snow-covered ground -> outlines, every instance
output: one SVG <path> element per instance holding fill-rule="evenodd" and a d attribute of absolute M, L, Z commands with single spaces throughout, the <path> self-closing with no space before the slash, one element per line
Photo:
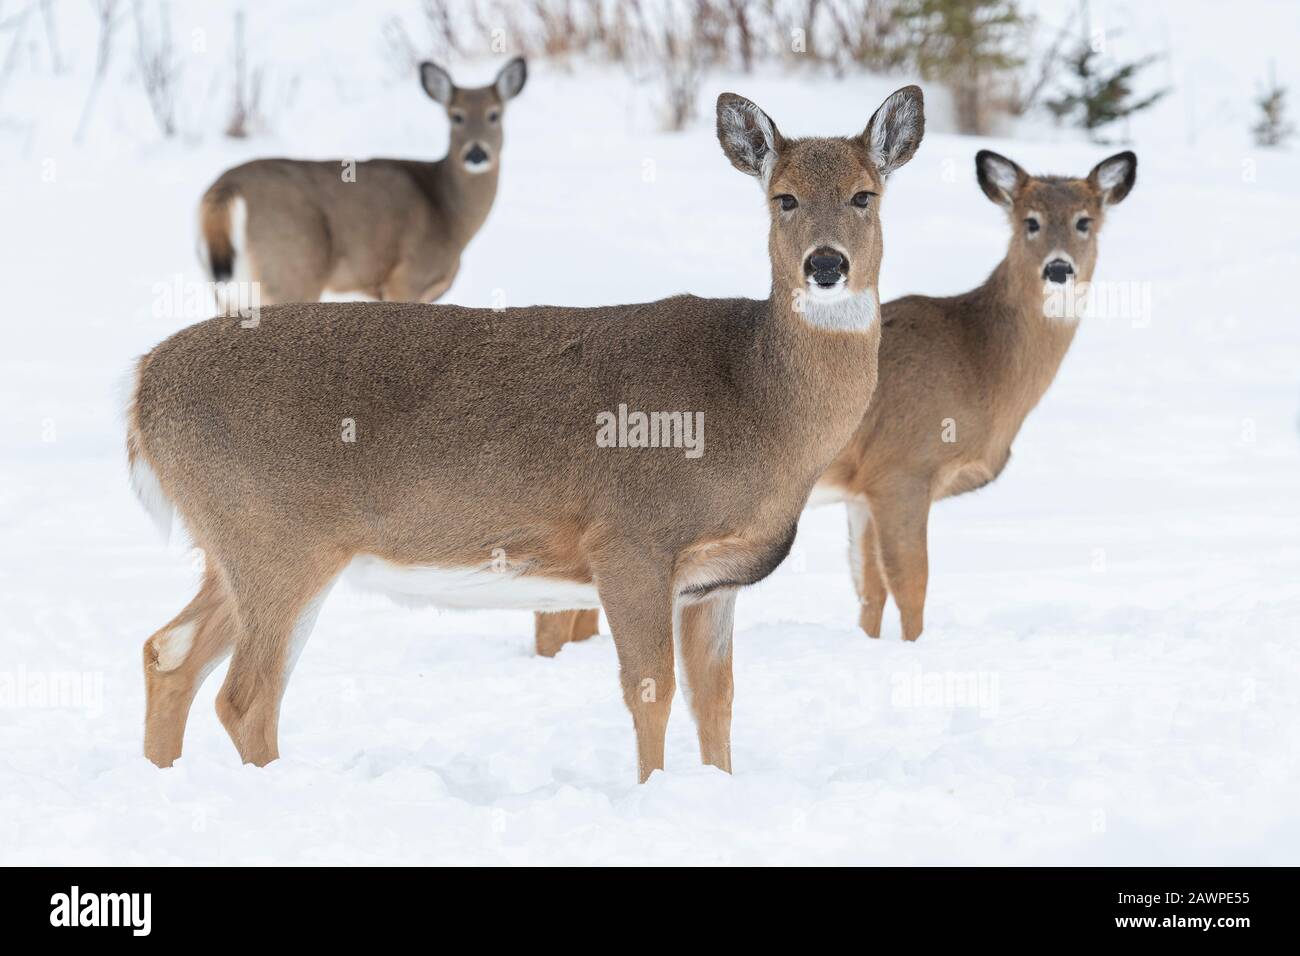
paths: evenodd
<path fill-rule="evenodd" d="M 1143 282 L 1153 295 L 1149 321 L 1087 321 L 1053 388 L 1018 438 L 1012 466 L 987 490 L 936 506 L 931 523 L 931 589 L 924 638 L 904 645 L 892 609 L 880 642 L 858 631 L 840 508 L 807 513 L 791 560 L 738 601 L 733 777 L 697 765 L 693 726 L 680 698 L 669 730 L 667 771 L 635 785 L 633 737 L 608 636 L 534 659 L 529 614 L 414 611 L 338 587 L 328 603 L 285 697 L 278 764 L 244 768 L 211 709 L 220 671 L 195 701 L 182 761 L 164 773 L 141 757 L 141 642 L 189 599 L 198 576 L 182 542 L 162 545 L 125 483 L 117 388 L 132 358 L 201 314 L 171 308 L 174 289 L 202 280 L 193 251 L 193 207 L 205 184 L 227 165 L 255 154 L 439 156 L 447 124 L 414 83 L 392 77 L 368 5 L 281 3 L 257 42 L 297 57 L 297 91 L 266 137 L 237 144 L 209 135 L 160 144 L 123 63 L 81 146 L 71 145 L 94 41 L 67 6 L 61 23 L 71 76 L 34 78 L 1 99 L 0 262 L 3 271 L 0 476 L 0 863 L 1300 863 L 1300 503 L 1300 318 L 1289 282 L 1300 273 L 1300 176 L 1295 153 L 1253 151 L 1245 134 L 1254 79 L 1300 38 L 1294 5 L 1258 0 L 1212 21 L 1205 3 L 1141 5 L 1164 16 L 1175 80 L 1194 72 L 1201 107 L 1190 135 L 1186 101 L 1168 102 L 1134 128 L 1139 183 L 1102 234 L 1099 280 Z M 901 77 L 708 76 L 702 118 L 682 135 L 659 133 L 645 93 L 617 69 L 539 64 L 507 117 L 501 194 L 446 301 L 470 305 L 631 301 L 675 293 L 766 294 L 765 211 L 752 183 L 731 169 L 714 141 L 707 103 L 728 87 L 757 100 L 788 133 L 855 132 Z M 957 292 L 979 283 L 1002 255 L 1008 226 L 974 184 L 972 155 L 988 145 L 1035 171 L 1082 174 L 1111 151 L 1050 131 L 1015 140 L 953 137 L 936 90 L 928 137 L 885 201 L 882 294 Z M 50 703 L 35 695 L 74 678 L 81 694 Z M 214 49 L 229 18 L 208 3 Z M 459 72 L 486 80 L 497 63 L 479 62 Z M 594 247 L 605 267 L 584 267 Z"/>

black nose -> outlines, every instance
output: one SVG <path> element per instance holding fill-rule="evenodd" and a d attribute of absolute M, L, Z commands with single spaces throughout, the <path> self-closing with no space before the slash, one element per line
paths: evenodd
<path fill-rule="evenodd" d="M 488 154 L 479 144 L 475 143 L 465 155 L 466 162 L 477 164 L 485 162 L 488 158 Z"/>
<path fill-rule="evenodd" d="M 848 272 L 848 261 L 840 252 L 828 247 L 819 247 L 806 259 L 804 267 L 805 275 L 812 277 L 818 286 L 829 288 L 837 284 Z"/>
<path fill-rule="evenodd" d="M 1070 263 L 1062 259 L 1053 259 L 1044 266 L 1043 273 L 1043 278 L 1048 281 L 1059 284 L 1065 283 L 1068 277 L 1074 274 L 1074 270 Z"/>

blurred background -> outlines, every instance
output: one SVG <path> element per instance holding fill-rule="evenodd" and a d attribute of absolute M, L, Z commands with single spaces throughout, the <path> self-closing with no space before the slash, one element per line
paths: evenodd
<path fill-rule="evenodd" d="M 370 3 L 219 0 L 201 4 L 161 0 L 5 0 L 0 5 L 0 137 L 11 155 L 24 156 L 71 141 L 105 146 L 117 140 L 177 139 L 191 144 L 216 137 L 282 139 L 302 130 L 302 110 L 315 110 L 330 93 L 341 111 L 391 84 L 408 81 L 418 60 L 429 58 L 452 67 L 493 55 L 520 54 L 564 71 L 604 67 L 622 72 L 639 87 L 646 120 L 671 131 L 688 127 L 708 111 L 714 77 L 781 73 L 797 79 L 875 74 L 922 80 L 945 94 L 938 122 L 957 133 L 1046 137 L 1080 135 L 1100 142 L 1135 141 L 1278 148 L 1294 141 L 1294 114 L 1296 5 L 1285 0 L 1251 0 L 1226 7 L 1211 0 L 1156 0 L 1139 4 L 1112 0 L 382 0 Z"/>

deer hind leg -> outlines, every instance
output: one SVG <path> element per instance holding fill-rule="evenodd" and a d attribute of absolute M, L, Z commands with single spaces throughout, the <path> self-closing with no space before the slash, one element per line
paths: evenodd
<path fill-rule="evenodd" d="M 239 611 L 240 624 L 231 664 L 217 699 L 216 710 L 244 762 L 262 766 L 278 758 L 278 724 L 281 700 L 295 662 L 313 628 L 318 613 L 333 582 L 347 559 L 313 559 L 298 555 L 290 559 L 242 568 L 231 574 L 231 583 Z"/>
<path fill-rule="evenodd" d="M 185 727 L 193 699 L 204 679 L 230 653 L 238 625 L 234 603 L 218 571 L 209 565 L 198 593 L 185 609 L 144 643 L 143 653 L 146 699 L 144 751 L 146 757 L 160 767 L 169 767 L 181 755 Z"/>
<path fill-rule="evenodd" d="M 899 609 L 904 640 L 915 641 L 923 631 L 923 617 L 928 575 L 927 531 L 928 515 L 931 502 L 927 487 L 919 483 L 912 483 L 892 490 L 891 494 L 882 497 L 875 517 L 880 548 L 881 565 L 888 588 Z"/>
<path fill-rule="evenodd" d="M 395 267 L 382 284 L 381 292 L 383 300 L 394 301 L 432 303 L 438 300 L 451 286 L 459 270 L 459 260 L 431 275 L 426 263 L 404 260 Z"/>
<path fill-rule="evenodd" d="M 600 613 L 598 609 L 586 609 L 575 612 L 570 638 L 570 642 L 578 642 L 586 640 L 599 634 L 599 627 Z"/>
<path fill-rule="evenodd" d="M 594 609 L 589 610 L 554 612 L 535 612 L 535 648 L 539 656 L 554 657 L 566 643 L 585 640 L 599 633 L 599 611 Z"/>
<path fill-rule="evenodd" d="M 678 633 L 688 703 L 696 723 L 702 762 L 731 773 L 730 729 L 733 696 L 732 641 L 736 592 L 728 590 L 681 607 L 678 623 Z"/>
<path fill-rule="evenodd" d="M 860 626 L 869 637 L 880 638 L 884 608 L 889 593 L 882 572 L 878 530 L 872 518 L 870 508 L 866 502 L 850 501 L 847 506 L 849 533 L 850 564 L 855 587 L 860 600 Z"/>
<path fill-rule="evenodd" d="M 632 715 L 637 744 L 639 782 L 644 782 L 653 771 L 664 767 L 664 741 L 675 686 L 673 640 L 673 597 L 670 569 L 621 562 L 615 566 L 594 567 L 600 598 L 609 621 L 618 657 L 624 701 Z"/>
<path fill-rule="evenodd" d="M 264 306 L 300 302 L 318 302 L 325 289 L 324 280 L 304 274 L 272 274 L 269 278 L 258 280 L 258 306 Z"/>

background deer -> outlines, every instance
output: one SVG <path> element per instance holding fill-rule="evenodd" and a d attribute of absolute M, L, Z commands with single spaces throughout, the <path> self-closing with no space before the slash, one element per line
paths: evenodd
<path fill-rule="evenodd" d="M 1052 381 L 1074 337 L 1080 315 L 1068 311 L 1075 285 L 1090 282 L 1096 264 L 1098 235 L 1107 209 L 1127 197 L 1135 182 L 1137 159 L 1132 152 L 1121 152 L 1099 163 L 1086 178 L 1032 177 L 1011 160 L 985 149 L 976 156 L 977 180 L 987 196 L 1006 210 L 1014 231 L 1006 256 L 980 288 L 952 297 L 909 296 L 884 304 L 878 388 L 854 437 L 819 481 L 812 498 L 818 503 L 845 501 L 849 511 L 850 563 L 861 606 L 860 625 L 871 637 L 879 637 L 886 598 L 891 593 L 900 611 L 903 638 L 914 641 L 921 634 L 928 575 L 927 522 L 933 501 L 974 490 L 997 478 L 1009 460 L 1011 442 Z M 596 612 L 538 615 L 537 652 L 553 656 L 566 639 L 582 639 L 596 632 Z"/>
<path fill-rule="evenodd" d="M 921 634 L 928 575 L 927 523 L 933 501 L 975 490 L 995 479 L 1006 466 L 1019 428 L 1050 385 L 1075 335 L 1080 314 L 1060 311 L 1070 287 L 1090 282 L 1096 264 L 1098 236 L 1108 208 L 1126 198 L 1135 183 L 1137 159 L 1125 151 L 1100 162 L 1086 178 L 1032 177 L 1012 161 L 985 149 L 976 155 L 977 180 L 987 196 L 1005 209 L 1014 231 L 1006 255 L 983 285 L 965 294 L 943 298 L 908 296 L 887 304 L 884 311 L 878 396 L 849 444 L 823 476 L 818 490 L 848 502 L 851 569 L 861 602 L 860 626 L 872 637 L 879 637 L 886 594 L 892 594 L 899 610 L 904 640 L 914 640 Z"/>
<path fill-rule="evenodd" d="M 449 288 L 459 268 L 461 254 L 487 218 L 497 191 L 505 104 L 520 93 L 526 80 L 525 62 L 517 57 L 505 66 L 490 86 L 459 89 L 445 70 L 427 61 L 419 69 L 425 93 L 445 107 L 451 123 L 449 154 L 434 163 L 384 158 L 362 162 L 265 159 L 243 164 L 222 174 L 202 197 L 199 215 L 205 261 L 214 282 L 258 282 L 259 304 L 317 301 L 323 292 L 360 293 L 378 299 L 433 302 Z M 227 309 L 232 290 L 219 284 L 219 305 Z"/>
<path fill-rule="evenodd" d="M 674 639 L 678 639 L 703 761 L 730 770 L 732 611 L 737 589 L 762 579 L 787 556 L 804 503 L 818 476 L 850 438 L 874 389 L 880 329 L 877 290 L 882 241 L 878 204 L 887 176 L 912 158 L 923 134 L 922 92 L 911 86 L 890 95 L 858 137 L 786 139 L 757 105 L 724 93 L 717 106 L 718 137 L 733 166 L 760 181 L 770 212 L 771 293 L 766 300 L 675 298 L 634 306 L 484 310 L 397 303 L 314 303 L 267 308 L 253 328 L 231 315 L 180 330 L 139 361 L 128 424 L 128 452 L 136 491 L 161 521 L 177 511 L 208 561 L 196 599 L 143 645 L 147 699 L 145 754 L 164 767 L 180 756 L 186 715 L 200 680 L 228 653 L 234 653 L 216 708 L 244 761 L 262 765 L 278 757 L 278 713 L 285 684 L 327 591 L 346 568 L 360 584 L 450 607 L 605 608 L 615 638 L 624 697 L 636 731 L 640 780 L 663 765 L 664 736 L 674 689 Z M 600 418 L 621 404 L 643 409 L 687 409 L 703 416 L 708 435 L 703 456 L 687 457 L 680 448 L 599 447 L 596 438 Z"/>

